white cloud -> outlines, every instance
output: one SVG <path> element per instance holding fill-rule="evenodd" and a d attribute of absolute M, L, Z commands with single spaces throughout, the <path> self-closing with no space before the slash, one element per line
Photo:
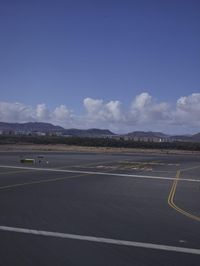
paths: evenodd
<path fill-rule="evenodd" d="M 188 96 L 182 97 L 177 100 L 177 109 L 190 113 L 200 114 L 200 93 L 194 93 Z"/>
<path fill-rule="evenodd" d="M 108 118 L 114 121 L 119 121 L 124 118 L 123 117 L 121 107 L 121 103 L 118 101 L 112 101 L 108 102 L 105 106 L 105 114 L 107 114 Z"/>
<path fill-rule="evenodd" d="M 33 121 L 34 119 L 34 113 L 32 107 L 23 105 L 24 104 L 18 103 L 0 102 L 0 121 L 7 122 L 20 122 Z"/>
<path fill-rule="evenodd" d="M 133 111 L 134 109 L 138 110 L 142 110 L 150 105 L 152 101 L 152 95 L 151 97 L 148 93 L 144 92 L 145 93 L 141 93 L 141 94 L 136 96 L 132 103 L 132 107 Z"/>
<path fill-rule="evenodd" d="M 200 112 L 200 93 L 194 93 L 188 96 L 182 97 L 179 99 L 178 98 L 177 104 L 177 108 L 178 108 L 184 111 L 189 112 Z"/>
<path fill-rule="evenodd" d="M 56 107 L 54 111 L 52 112 L 51 117 L 51 122 L 54 124 L 62 126 L 67 128 L 72 127 L 75 125 L 76 121 L 74 121 L 74 116 L 72 110 L 68 109 L 65 105 L 61 105 L 57 107 Z"/>
<path fill-rule="evenodd" d="M 138 95 L 136 96 L 131 105 L 131 109 L 129 117 L 129 120 L 131 120 L 138 124 L 148 123 L 153 122 L 159 122 L 165 120 L 165 121 L 169 119 L 169 104 L 165 103 L 166 102 L 157 103 L 157 101 L 156 100 L 152 98 L 152 96 L 145 92 Z"/>
<path fill-rule="evenodd" d="M 98 100 L 90 98 L 85 98 L 83 102 L 84 106 L 86 109 L 89 115 L 94 115 L 99 113 L 102 109 L 103 104 L 103 100 Z"/>
<path fill-rule="evenodd" d="M 36 120 L 39 121 L 48 121 L 50 117 L 48 116 L 50 115 L 48 110 L 45 104 L 44 103 L 42 104 L 38 104 L 35 111 Z"/>
<path fill-rule="evenodd" d="M 86 98 L 83 102 L 86 109 L 87 113 L 89 119 L 97 121 L 101 121 L 113 123 L 120 121 L 123 117 L 121 107 L 121 103 L 118 101 L 111 101 L 107 103 L 104 103 L 104 101 L 90 98 Z"/>
<path fill-rule="evenodd" d="M 54 112 L 50 112 L 46 105 L 44 103 L 42 104 L 38 104 L 35 108 L 30 106 L 27 106 L 21 103 L 16 103 L 0 102 L 0 121 L 5 122 L 13 122 L 18 123 L 34 121 L 41 122 L 50 122 L 57 123 L 59 124 L 64 122 L 68 122 L 69 118 L 71 119 L 72 115 L 72 111 L 68 109 L 65 105 L 61 105 L 55 108 Z"/>
<path fill-rule="evenodd" d="M 176 124 L 183 126 L 190 126 L 199 127 L 200 125 L 200 93 L 194 93 L 188 96 L 182 97 L 177 100 L 175 112 L 174 110 L 172 117 L 172 121 L 175 125 Z"/>
<path fill-rule="evenodd" d="M 53 123 L 68 128 L 72 127 L 81 128 L 93 128 L 91 127 L 107 128 L 116 132 L 126 132 L 136 130 L 160 130 L 173 133 L 180 132 L 184 129 L 184 133 L 194 131 L 199 131 L 200 123 L 200 93 L 194 93 L 190 95 L 178 98 L 175 106 L 166 102 L 159 102 L 146 92 L 143 92 L 135 97 L 129 107 L 124 110 L 120 101 L 114 100 L 106 102 L 101 99 L 84 98 L 83 103 L 86 111 L 81 115 L 77 115 L 65 105 L 60 105 L 51 112 L 44 103 L 39 104 L 35 107 L 28 106 L 21 103 L 16 103 L 0 102 L 0 121 L 7 122 L 17 122 L 40 121 Z"/>
<path fill-rule="evenodd" d="M 56 107 L 53 113 L 53 118 L 56 120 L 61 121 L 65 121 L 70 118 L 72 114 L 71 110 L 69 110 L 65 105 L 61 105 L 58 107 Z"/>

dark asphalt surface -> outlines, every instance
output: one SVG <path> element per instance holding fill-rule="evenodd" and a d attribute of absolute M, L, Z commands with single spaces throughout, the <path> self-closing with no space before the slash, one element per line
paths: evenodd
<path fill-rule="evenodd" d="M 92 236 L 141 242 L 181 247 L 200 249 L 200 222 L 184 216 L 169 206 L 167 201 L 173 181 L 160 179 L 146 179 L 135 177 L 123 177 L 106 175 L 65 173 L 4 168 L 0 168 L 0 225 L 88 236 Z M 0 231 L 0 265 L 4 266 L 11 265 L 42 265 L 107 265 L 112 266 L 125 265 L 143 265 L 147 266 L 165 265 L 200 266 L 200 255 L 196 255 L 134 247 L 120 246 L 109 244 L 58 238 L 4 231 Z M 0 157 L 0 165 L 20 166 L 93 171 L 134 174 L 175 178 L 177 170 L 184 169 L 181 173 L 181 178 L 200 179 L 200 157 L 191 155 L 170 155 L 116 154 L 56 153 L 23 153 L 24 157 L 37 159 L 37 155 L 44 155 L 44 162 L 33 164 L 20 164 L 19 159 L 20 153 L 1 152 Z M 178 206 L 195 216 L 200 217 L 200 182 L 193 182 L 179 181 L 175 196 L 175 201 Z M 136 170 L 134 166 L 140 162 L 140 167 Z"/>

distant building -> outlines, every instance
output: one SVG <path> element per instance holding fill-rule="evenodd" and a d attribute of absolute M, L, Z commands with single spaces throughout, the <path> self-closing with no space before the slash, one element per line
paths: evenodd
<path fill-rule="evenodd" d="M 46 134 L 47 133 L 38 131 L 34 131 L 30 133 L 30 135 L 35 136 L 46 136 Z"/>
<path fill-rule="evenodd" d="M 122 139 L 126 141 L 144 142 L 152 142 L 156 143 L 165 142 L 171 142 L 173 141 L 169 138 L 153 137 L 152 135 L 151 137 L 145 136 L 131 136 L 127 135 L 123 136 L 124 135 L 120 135 L 112 137 L 112 138 L 118 139 Z"/>

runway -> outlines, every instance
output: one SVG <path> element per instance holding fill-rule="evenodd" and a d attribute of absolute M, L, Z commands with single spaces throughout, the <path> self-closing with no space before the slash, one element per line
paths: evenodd
<path fill-rule="evenodd" d="M 134 154 L 103 154 L 81 153 L 25 153 L 1 152 L 0 157 L 0 246 L 0 265 L 114 265 L 200 265 L 200 206 L 200 157 L 191 155 L 156 155 Z M 20 163 L 21 156 L 34 159 L 36 164 L 24 164 Z"/>

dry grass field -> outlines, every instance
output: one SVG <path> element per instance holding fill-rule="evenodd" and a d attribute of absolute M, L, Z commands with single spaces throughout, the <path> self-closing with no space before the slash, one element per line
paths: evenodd
<path fill-rule="evenodd" d="M 180 150 L 152 149 L 130 148 L 126 148 L 104 147 L 95 147 L 77 146 L 73 145 L 57 144 L 50 144 L 46 145 L 36 144 L 7 144 L 3 145 L 0 145 L 0 150 L 1 152 L 6 151 L 37 151 L 68 152 L 75 152 L 104 153 L 137 153 L 158 154 L 200 154 L 200 151 L 190 151 Z"/>

